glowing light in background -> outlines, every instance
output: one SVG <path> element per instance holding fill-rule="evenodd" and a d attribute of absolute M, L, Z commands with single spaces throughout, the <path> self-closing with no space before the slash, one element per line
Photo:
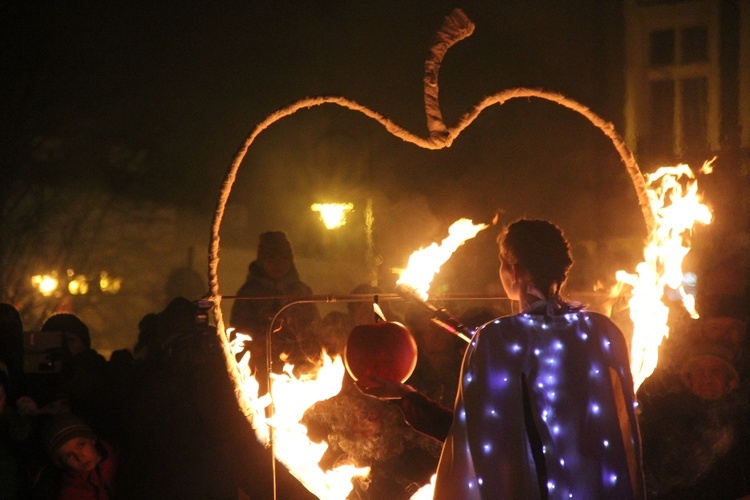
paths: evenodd
<path fill-rule="evenodd" d="M 89 284 L 88 280 L 85 275 L 80 274 L 76 275 L 74 269 L 67 269 L 67 275 L 69 280 L 67 288 L 69 293 L 72 295 L 84 295 L 88 293 L 89 289 Z"/>
<path fill-rule="evenodd" d="M 59 284 L 56 271 L 48 275 L 38 275 L 32 276 L 31 280 L 32 286 L 38 290 L 44 297 L 51 296 L 57 289 Z"/>
<path fill-rule="evenodd" d="M 480 231 L 490 226 L 486 224 L 474 224 L 470 219 L 460 219 L 452 224 L 449 229 L 449 235 L 440 244 L 434 243 L 411 254 L 406 267 L 396 284 L 412 289 L 424 302 L 429 298 L 428 292 L 432 281 L 440 268 L 464 242 L 476 236 Z"/>
<path fill-rule="evenodd" d="M 109 294 L 115 294 L 119 293 L 121 287 L 122 279 L 118 277 L 110 277 L 106 271 L 101 271 L 99 279 L 99 286 L 102 292 Z"/>
<path fill-rule="evenodd" d="M 327 229 L 335 229 L 346 224 L 346 217 L 347 213 L 353 210 L 353 203 L 316 203 L 311 206 L 311 211 L 318 212 Z"/>
<path fill-rule="evenodd" d="M 66 274 L 66 278 L 67 284 L 60 285 L 60 280 L 58 280 L 56 271 L 43 275 L 36 275 L 31 277 L 32 286 L 44 297 L 59 296 L 66 292 L 71 295 L 87 295 L 91 290 L 90 285 L 92 281 L 83 274 L 78 273 L 73 269 L 67 269 Z M 119 293 L 122 285 L 122 278 L 118 277 L 111 277 L 107 271 L 101 271 L 98 280 L 99 290 L 103 293 L 113 295 Z M 98 283 L 95 279 L 94 283 Z"/>
<path fill-rule="evenodd" d="M 702 201 L 702 197 L 698 193 L 697 179 L 689 166 L 683 164 L 672 167 L 661 167 L 654 173 L 645 176 L 650 204 L 656 219 L 655 227 L 648 236 L 644 249 L 644 261 L 638 264 L 634 275 L 621 270 L 616 273 L 617 281 L 632 286 L 632 296 L 629 302 L 630 314 L 634 327 L 631 349 L 631 369 L 636 390 L 655 368 L 658 360 L 658 348 L 662 341 L 669 333 L 668 321 L 669 310 L 663 301 L 665 293 L 669 290 L 679 295 L 687 311 L 694 317 L 698 316 L 694 306 L 694 296 L 686 292 L 682 264 L 691 247 L 691 238 L 695 224 L 710 224 L 712 217 L 710 210 Z M 712 171 L 712 160 L 703 165 L 700 172 L 708 174 Z"/>

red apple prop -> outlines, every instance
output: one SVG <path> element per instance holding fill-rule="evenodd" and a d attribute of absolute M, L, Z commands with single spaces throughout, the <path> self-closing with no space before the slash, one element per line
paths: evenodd
<path fill-rule="evenodd" d="M 403 383 L 410 377 L 416 367 L 417 359 L 417 345 L 410 331 L 403 324 L 396 322 L 381 322 L 356 326 L 349 335 L 344 355 L 345 366 L 351 377 L 355 380 L 374 377 L 385 380 Z"/>

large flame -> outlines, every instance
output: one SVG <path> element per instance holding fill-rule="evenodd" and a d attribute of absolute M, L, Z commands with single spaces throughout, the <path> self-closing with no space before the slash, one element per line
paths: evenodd
<path fill-rule="evenodd" d="M 690 248 L 693 229 L 696 223 L 709 224 L 713 215 L 698 193 L 697 179 L 688 165 L 682 164 L 674 167 L 662 167 L 652 174 L 646 176 L 647 191 L 656 223 L 647 238 L 644 250 L 644 261 L 637 265 L 635 275 L 619 270 L 616 275 L 618 281 L 632 286 L 632 296 L 629 302 L 630 314 L 634 327 L 631 349 L 631 369 L 636 390 L 655 368 L 658 360 L 658 348 L 662 341 L 669 333 L 668 320 L 669 310 L 663 301 L 666 287 L 679 293 L 688 312 L 694 317 L 698 316 L 694 306 L 694 296 L 684 291 L 682 263 Z M 700 172 L 710 173 L 713 160 L 705 163 Z"/>
<path fill-rule="evenodd" d="M 617 280 L 632 286 L 632 297 L 629 303 L 634 329 L 631 351 L 631 365 L 636 389 L 656 366 L 658 346 L 669 331 L 667 324 L 668 309 L 662 300 L 666 286 L 682 294 L 686 308 L 697 317 L 692 297 L 683 290 L 682 261 L 689 251 L 693 227 L 697 222 L 708 224 L 711 220 L 711 212 L 698 195 L 695 175 L 686 164 L 673 167 L 662 167 L 646 178 L 650 202 L 656 218 L 655 228 L 648 236 L 644 250 L 644 261 L 637 266 L 635 275 L 618 270 Z M 249 353 L 237 364 L 242 382 L 240 391 L 253 412 L 249 417 L 259 441 L 268 446 L 273 438 L 275 456 L 307 489 L 320 498 L 346 498 L 351 491 L 353 477 L 369 475 L 369 467 L 340 466 L 325 472 L 318 465 L 329 445 L 311 442 L 301 421 L 305 411 L 315 403 L 332 397 L 339 393 L 345 369 L 340 356 L 330 357 L 323 352 L 321 364 L 315 372 L 299 377 L 293 374 L 293 366 L 287 365 L 282 375 L 272 374 L 270 393 L 259 397 L 258 383 L 249 369 Z M 409 288 L 424 301 L 428 300 L 430 285 L 442 266 L 460 246 L 486 228 L 488 224 L 475 224 L 469 219 L 460 219 L 450 226 L 449 235 L 440 244 L 434 243 L 413 253 L 397 284 Z M 243 351 L 243 344 L 251 338 L 238 332 L 231 346 L 235 356 Z M 429 498 L 434 487 L 434 483 L 423 486 L 412 498 Z M 710 173 L 711 161 L 703 166 L 703 173 Z M 273 406 L 272 417 L 265 417 L 271 402 Z"/>
<path fill-rule="evenodd" d="M 696 223 L 709 224 L 712 218 L 710 210 L 702 201 L 694 173 L 686 164 L 673 167 L 663 167 L 646 177 L 647 192 L 656 221 L 655 227 L 648 236 L 644 249 L 644 261 L 636 266 L 636 274 L 630 274 L 624 271 L 617 271 L 618 291 L 624 283 L 632 286 L 632 296 L 629 302 L 634 329 L 631 351 L 631 366 L 636 390 L 647 376 L 652 373 L 658 359 L 658 347 L 669 332 L 667 323 L 669 310 L 662 300 L 667 287 L 679 293 L 686 309 L 694 317 L 698 317 L 694 305 L 694 297 L 684 291 L 682 264 L 690 249 L 691 236 Z M 430 482 L 412 496 L 412 500 L 433 498 L 435 475 Z M 426 282 L 426 287 L 417 278 L 407 281 L 403 278 L 399 281 L 418 290 L 428 290 L 434 271 Z M 424 275 L 428 275 L 432 268 L 430 262 L 415 264 L 415 269 L 425 267 Z M 701 173 L 711 173 L 713 159 L 702 166 Z M 407 270 L 412 267 L 412 262 L 421 251 L 412 255 Z M 438 254 L 438 250 L 429 247 L 429 254 Z M 452 251 L 438 264 L 436 270 L 450 255 Z"/>
<path fill-rule="evenodd" d="M 440 244 L 434 243 L 427 247 L 416 251 L 410 256 L 407 266 L 397 281 L 397 285 L 408 287 L 424 301 L 428 300 L 428 294 L 431 283 L 440 268 L 464 242 L 476 236 L 478 232 L 488 227 L 488 224 L 474 224 L 470 219 L 460 219 L 452 224 L 449 229 L 449 235 Z"/>
<path fill-rule="evenodd" d="M 345 369 L 340 356 L 330 357 L 324 351 L 321 363 L 314 371 L 301 376 L 294 375 L 294 366 L 287 364 L 282 374 L 271 374 L 271 384 L 269 394 L 258 396 L 259 384 L 249 367 L 249 352 L 245 350 L 245 343 L 253 340 L 250 336 L 235 331 L 230 347 L 235 357 L 244 353 L 237 365 L 241 382 L 239 391 L 253 413 L 247 417 L 254 429 L 258 441 L 267 446 L 273 444 L 275 458 L 287 468 L 307 489 L 320 498 L 347 498 L 353 487 L 352 481 L 356 476 L 367 477 L 370 471 L 369 467 L 358 468 L 350 465 L 343 465 L 324 472 L 318 465 L 329 446 L 325 443 L 314 443 L 308 438 L 307 430 L 301 421 L 306 410 L 319 401 L 331 398 L 340 392 Z M 398 283 L 412 289 L 426 300 L 430 283 L 442 265 L 446 262 L 459 246 L 489 225 L 483 224 L 473 224 L 470 220 L 460 219 L 449 228 L 449 236 L 439 245 L 435 244 L 417 251 L 410 257 L 408 266 Z"/>
<path fill-rule="evenodd" d="M 430 285 L 443 264 L 447 261 L 456 250 L 468 240 L 476 236 L 480 231 L 490 226 L 486 224 L 474 224 L 470 219 L 461 219 L 450 225 L 449 234 L 440 244 L 434 243 L 411 254 L 406 267 L 396 284 L 408 288 L 424 301 L 428 300 Z M 411 496 L 412 500 L 425 500 L 433 498 L 435 475 L 433 475 L 430 483 L 423 486 Z"/>
<path fill-rule="evenodd" d="M 315 403 L 335 396 L 341 389 L 345 368 L 340 356 L 330 357 L 323 351 L 320 366 L 313 372 L 298 376 L 293 373 L 294 365 L 286 364 L 283 374 L 271 374 L 270 395 L 258 396 L 259 385 L 249 367 L 249 352 L 245 352 L 238 365 L 242 382 L 240 390 L 253 413 L 249 418 L 259 442 L 269 446 L 273 440 L 275 458 L 281 463 L 311 492 L 320 498 L 341 499 L 346 498 L 353 488 L 352 479 L 356 476 L 368 476 L 370 467 L 359 468 L 349 465 L 342 465 L 327 471 L 322 470 L 318 464 L 328 447 L 325 443 L 313 443 L 308 437 L 306 427 L 300 423 L 305 411 Z M 249 336 L 238 333 L 230 345 L 234 355 L 243 352 L 245 342 L 253 340 Z M 267 409 L 273 403 L 273 414 L 266 419 Z"/>

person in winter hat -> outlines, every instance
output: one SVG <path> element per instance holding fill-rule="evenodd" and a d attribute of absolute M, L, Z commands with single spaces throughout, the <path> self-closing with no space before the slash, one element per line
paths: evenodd
<path fill-rule="evenodd" d="M 704 342 L 694 346 L 688 351 L 680 373 L 684 385 L 694 394 L 702 399 L 711 400 L 718 400 L 729 394 L 736 389 L 739 381 L 738 371 L 735 366 L 734 353 L 729 347 L 717 342 Z"/>
<path fill-rule="evenodd" d="M 51 417 L 42 428 L 42 443 L 53 464 L 62 471 L 61 487 L 57 500 L 108 500 L 116 497 L 115 485 L 117 468 L 117 453 L 113 446 L 105 440 L 101 440 L 87 423 L 72 413 L 61 413 Z"/>
<path fill-rule="evenodd" d="M 69 405 L 70 410 L 81 417 L 99 432 L 107 433 L 111 422 L 111 389 L 107 377 L 107 360 L 91 346 L 91 337 L 88 326 L 77 315 L 70 313 L 57 313 L 52 315 L 42 324 L 41 331 L 60 332 L 63 337 L 62 368 L 57 381 L 60 395 Z"/>
<path fill-rule="evenodd" d="M 61 332 L 64 337 L 66 347 L 72 356 L 87 349 L 91 348 L 91 340 L 88 327 L 77 315 L 70 313 L 56 313 L 49 317 L 42 326 L 41 330 L 51 332 Z"/>
<path fill-rule="evenodd" d="M 748 385 L 738 368 L 740 333 L 733 318 L 718 314 L 705 307 L 700 310 L 701 318 L 678 326 L 673 333 L 675 341 L 670 345 L 673 361 L 662 369 L 659 376 L 663 381 L 639 391 L 639 420 L 644 452 L 644 466 L 648 498 L 750 498 L 750 456 L 747 452 L 748 435 L 747 426 L 748 404 Z"/>
<path fill-rule="evenodd" d="M 312 289 L 301 280 L 295 265 L 292 246 L 285 232 L 281 231 L 271 231 L 260 234 L 256 260 L 250 263 L 246 281 L 236 294 L 247 299 L 236 299 L 232 308 L 229 325 L 238 333 L 249 335 L 253 339 L 246 344 L 251 353 L 250 364 L 260 384 L 259 394 L 265 393 L 267 373 L 266 366 L 266 339 L 274 316 L 294 297 L 303 297 L 312 295 Z M 279 332 L 273 338 L 275 346 L 273 356 L 273 364 L 278 364 L 279 356 L 283 353 L 287 355 L 299 346 L 308 333 L 312 336 L 312 324 L 319 319 L 319 312 L 314 304 L 299 304 L 288 307 L 276 320 L 272 330 Z"/>

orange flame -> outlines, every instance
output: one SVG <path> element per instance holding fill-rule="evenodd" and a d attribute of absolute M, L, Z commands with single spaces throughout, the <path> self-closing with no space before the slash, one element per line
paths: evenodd
<path fill-rule="evenodd" d="M 710 210 L 702 201 L 694 172 L 686 165 L 682 164 L 674 167 L 661 167 L 654 173 L 646 176 L 646 185 L 651 206 L 656 222 L 654 229 L 648 235 L 644 249 L 644 261 L 637 265 L 635 275 L 621 270 L 615 275 L 618 281 L 632 286 L 632 296 L 629 302 L 630 314 L 634 324 L 634 329 L 631 347 L 631 369 L 636 390 L 655 368 L 658 360 L 658 347 L 669 334 L 668 319 L 669 309 L 662 301 L 666 286 L 678 292 L 687 311 L 694 317 L 698 316 L 694 306 L 694 296 L 686 293 L 683 284 L 682 262 L 690 250 L 692 232 L 696 223 L 710 224 L 712 216 Z M 701 173 L 710 173 L 714 159 L 703 164 Z"/>
<path fill-rule="evenodd" d="M 255 432 L 257 440 L 268 447 L 273 442 L 275 456 L 307 489 L 320 498 L 347 498 L 353 487 L 352 479 L 357 476 L 368 477 L 371 468 L 342 465 L 325 472 L 318 465 L 328 447 L 326 443 L 314 443 L 309 440 L 305 426 L 300 422 L 306 410 L 317 402 L 333 397 L 340 392 L 345 368 L 340 356 L 331 357 L 323 352 L 321 365 L 313 372 L 298 377 L 293 373 L 294 366 L 287 363 L 282 374 L 271 374 L 271 384 L 269 394 L 258 396 L 259 385 L 249 367 L 250 353 L 244 350 L 245 343 L 252 340 L 250 336 L 235 332 L 235 339 L 229 344 L 234 358 L 242 352 L 244 357 L 237 363 L 240 381 L 240 392 L 252 414 L 247 417 Z M 399 283 L 420 291 L 426 299 L 430 283 L 442 264 L 446 262 L 459 246 L 489 225 L 482 224 L 475 225 L 467 219 L 460 219 L 449 228 L 449 235 L 439 246 L 435 244 L 412 254 L 408 267 Z M 266 410 L 273 403 L 273 416 L 266 418 Z"/>
<path fill-rule="evenodd" d="M 300 423 L 305 411 L 315 403 L 335 396 L 340 391 L 345 368 L 340 356 L 330 357 L 323 351 L 321 365 L 314 371 L 298 377 L 293 372 L 294 366 L 287 363 L 282 374 L 272 374 L 269 394 L 258 397 L 259 384 L 249 369 L 249 352 L 245 352 L 243 357 L 237 364 L 242 382 L 240 391 L 253 412 L 248 418 L 260 443 L 269 446 L 273 435 L 275 456 L 308 490 L 320 498 L 347 498 L 353 487 L 352 479 L 356 476 L 367 477 L 370 467 L 359 468 L 349 465 L 342 465 L 325 472 L 317 465 L 329 446 L 325 443 L 314 443 L 308 438 L 306 427 Z M 245 342 L 252 339 L 248 336 L 238 332 L 230 347 L 235 356 L 243 351 Z M 266 409 L 273 401 L 274 411 L 270 418 L 265 418 Z"/>
<path fill-rule="evenodd" d="M 409 257 L 407 267 L 400 276 L 397 285 L 408 287 L 425 302 L 429 297 L 428 292 L 432 281 L 440 268 L 465 241 L 474 237 L 482 230 L 490 226 L 486 224 L 474 224 L 470 219 L 460 219 L 452 224 L 449 229 L 449 235 L 440 244 L 434 243 L 427 247 L 416 251 Z"/>
<path fill-rule="evenodd" d="M 452 224 L 449 229 L 449 235 L 440 244 L 434 243 L 411 254 L 406 267 L 396 284 L 407 287 L 424 301 L 428 301 L 428 294 L 431 283 L 441 267 L 461 245 L 478 234 L 482 230 L 490 226 L 486 224 L 474 224 L 470 219 L 460 219 Z M 436 475 L 433 475 L 429 484 L 423 486 L 411 496 L 412 500 L 432 499 Z"/>

